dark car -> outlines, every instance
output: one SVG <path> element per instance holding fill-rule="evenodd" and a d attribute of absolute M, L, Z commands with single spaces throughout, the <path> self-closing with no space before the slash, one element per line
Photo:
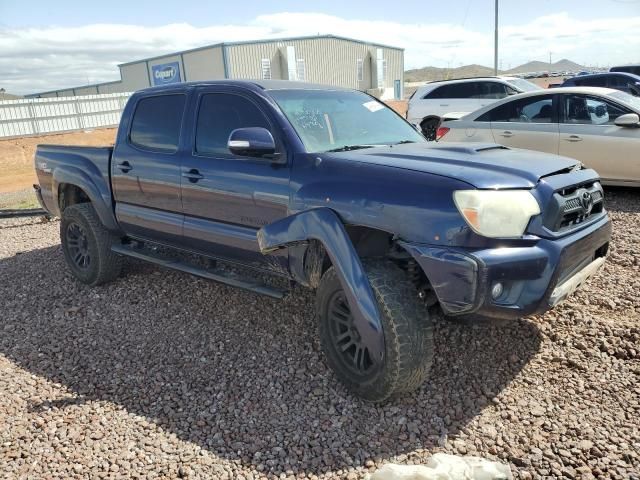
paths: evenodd
<path fill-rule="evenodd" d="M 626 92 L 635 96 L 640 96 L 640 76 L 631 73 L 617 72 L 606 72 L 596 74 L 584 75 L 568 79 L 560 86 L 565 87 L 581 86 L 600 87 L 610 88 Z"/>
<path fill-rule="evenodd" d="M 418 387 L 428 375 L 434 352 L 433 328 L 427 306 L 438 304 L 447 315 L 474 318 L 498 317 L 512 319 L 545 311 L 564 300 L 603 264 L 611 232 L 598 175 L 577 161 L 553 155 L 508 149 L 494 144 L 432 146 L 411 125 L 378 100 L 362 92 L 296 82 L 229 80 L 168 85 L 135 92 L 125 106 L 114 148 L 39 145 L 34 159 L 39 181 L 37 191 L 44 208 L 60 218 L 61 247 L 72 274 L 85 284 L 96 285 L 117 279 L 125 255 L 277 298 L 287 293 L 263 278 L 273 276 L 315 289 L 320 341 L 329 364 L 349 389 L 370 401 L 380 401 Z M 248 275 L 216 266 L 218 260 L 242 266 Z M 172 303 L 190 299 L 171 298 Z"/>
<path fill-rule="evenodd" d="M 610 68 L 610 72 L 623 72 L 630 73 L 635 75 L 640 76 L 640 65 L 626 65 L 622 66 L 618 66 L 612 67 Z"/>

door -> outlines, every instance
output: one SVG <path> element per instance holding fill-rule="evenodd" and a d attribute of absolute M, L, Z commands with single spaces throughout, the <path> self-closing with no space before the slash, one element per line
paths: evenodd
<path fill-rule="evenodd" d="M 497 107 L 489 112 L 489 116 L 491 123 L 491 128 L 495 142 L 510 147 L 528 149 L 556 154 L 558 153 L 559 131 L 555 109 L 555 101 L 553 93 L 546 95 L 538 95 L 508 102 Z"/>
<path fill-rule="evenodd" d="M 394 99 L 396 100 L 400 100 L 402 99 L 401 94 L 401 84 L 400 80 L 394 80 Z"/>
<path fill-rule="evenodd" d="M 560 154 L 580 160 L 587 166 L 596 170 L 604 180 L 619 182 L 640 182 L 640 129 L 619 127 L 613 123 L 618 116 L 631 112 L 631 110 L 601 97 L 581 94 L 563 94 L 562 99 L 562 121 L 560 125 Z"/>
<path fill-rule="evenodd" d="M 182 200 L 184 215 L 184 242 L 188 248 L 210 255 L 264 268 L 280 269 L 287 264 L 287 251 L 265 256 L 259 252 L 256 234 L 259 228 L 287 216 L 289 200 L 289 165 L 276 163 L 267 158 L 242 157 L 231 154 L 226 145 L 230 134 L 236 128 L 251 127 L 262 127 L 270 130 L 276 140 L 277 150 L 285 158 L 282 143 L 276 130 L 260 105 L 260 100 L 239 91 L 221 88 L 201 90 L 197 93 L 192 150 L 185 158 L 181 168 Z"/>
<path fill-rule="evenodd" d="M 440 114 L 443 115 L 447 113 L 458 112 L 472 112 L 482 107 L 483 99 L 479 98 L 479 89 L 476 81 L 466 81 L 468 82 L 453 83 L 445 87 L 443 94 L 445 96 L 440 103 Z"/>
<path fill-rule="evenodd" d="M 412 118 L 418 119 L 418 124 L 421 119 L 431 116 L 436 116 L 440 117 L 448 113 L 455 112 L 470 112 L 476 110 L 480 105 L 480 100 L 471 98 L 475 91 L 473 82 L 461 82 L 457 83 L 445 84 L 436 88 L 417 102 L 411 102 L 416 104 L 416 108 L 412 108 Z"/>
<path fill-rule="evenodd" d="M 183 216 L 182 212 L 180 162 L 179 148 L 182 123 L 186 101 L 186 93 L 170 93 L 141 97 L 135 105 L 126 137 L 120 138 L 115 148 L 111 165 L 111 175 L 117 220 L 128 235 L 170 244 L 177 244 L 181 241 Z"/>

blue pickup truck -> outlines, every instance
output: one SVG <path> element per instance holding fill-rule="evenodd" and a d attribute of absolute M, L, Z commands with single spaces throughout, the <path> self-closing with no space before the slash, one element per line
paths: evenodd
<path fill-rule="evenodd" d="M 612 232 L 597 174 L 571 159 L 488 144 L 431 145 L 411 125 L 378 100 L 362 92 L 296 82 L 223 80 L 163 86 L 136 92 L 125 105 L 114 148 L 39 145 L 34 161 L 40 183 L 35 188 L 45 210 L 59 217 L 62 249 L 72 274 L 87 285 L 98 285 L 117 278 L 126 255 L 274 297 L 281 297 L 287 292 L 264 280 L 267 273 L 316 290 L 316 307 L 321 343 L 327 361 L 341 381 L 355 394 L 376 403 L 416 388 L 427 378 L 433 357 L 433 331 L 428 308 L 438 305 L 446 316 L 512 319 L 545 311 L 562 301 L 603 265 Z M 252 274 L 241 276 L 219 266 L 218 260 L 239 265 Z M 171 255 L 178 250 L 190 255 Z"/>

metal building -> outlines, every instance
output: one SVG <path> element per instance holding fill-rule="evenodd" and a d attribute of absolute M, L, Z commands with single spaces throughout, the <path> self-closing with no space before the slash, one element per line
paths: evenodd
<path fill-rule="evenodd" d="M 130 92 L 150 86 L 189 81 L 217 79 L 286 79 L 353 88 L 369 92 L 383 99 L 402 99 L 403 93 L 404 49 L 331 35 L 314 36 L 240 42 L 226 42 L 126 63 L 119 65 L 121 80 L 117 81 L 27 95 L 33 97 L 46 97 L 88 95 L 102 93 Z"/>

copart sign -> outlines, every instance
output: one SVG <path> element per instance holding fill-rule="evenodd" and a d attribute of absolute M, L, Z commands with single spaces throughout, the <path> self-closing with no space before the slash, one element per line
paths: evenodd
<path fill-rule="evenodd" d="M 161 64 L 152 66 L 153 85 L 162 85 L 181 82 L 180 68 L 178 62 L 173 62 L 169 63 Z"/>

